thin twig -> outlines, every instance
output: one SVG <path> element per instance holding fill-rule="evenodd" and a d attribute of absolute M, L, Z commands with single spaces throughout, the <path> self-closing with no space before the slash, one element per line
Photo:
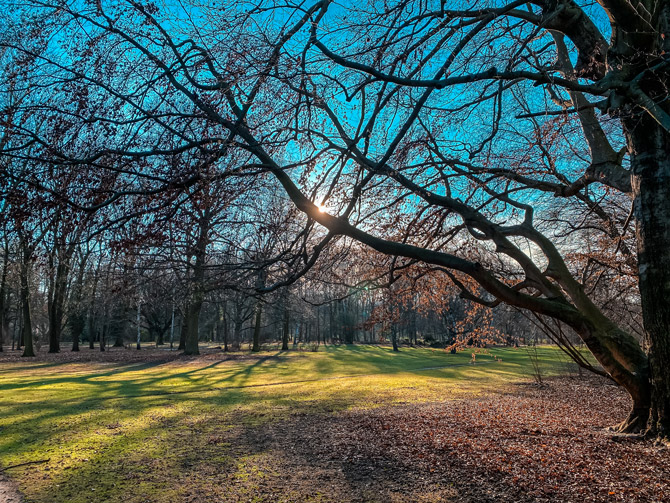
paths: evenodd
<path fill-rule="evenodd" d="M 3 468 L 3 470 L 6 470 L 20 467 L 33 464 L 45 463 L 50 461 L 50 458 L 46 458 L 48 459 L 30 461 L 14 465 L 11 465 Z"/>

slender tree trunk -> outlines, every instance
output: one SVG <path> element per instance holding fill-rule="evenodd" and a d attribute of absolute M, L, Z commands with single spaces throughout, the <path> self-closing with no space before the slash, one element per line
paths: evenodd
<path fill-rule="evenodd" d="M 99 334 L 99 343 L 100 351 L 103 352 L 106 350 L 106 333 L 108 329 L 108 325 L 109 324 L 105 323 L 102 328 L 102 329 Z"/>
<path fill-rule="evenodd" d="M 0 287 L 0 352 L 4 351 L 3 350 L 3 345 L 6 338 L 7 331 L 6 318 L 6 310 L 5 305 L 6 299 L 4 279 L 3 277 L 3 281 Z"/>
<path fill-rule="evenodd" d="M 32 327 L 30 300 L 30 263 L 32 254 L 27 244 L 22 239 L 22 259 L 20 267 L 20 294 L 22 306 L 22 334 L 24 349 L 23 357 L 34 357 L 35 354 L 33 346 Z"/>
<path fill-rule="evenodd" d="M 255 308 L 255 317 L 254 328 L 253 333 L 252 352 L 260 352 L 260 336 L 262 313 L 262 301 L 260 297 L 257 301 Z"/>
<path fill-rule="evenodd" d="M 289 320 L 290 322 L 289 315 L 290 315 L 289 310 L 288 293 L 284 299 L 283 327 L 282 334 L 282 350 L 288 350 L 289 348 L 288 344 L 289 340 Z"/>
<path fill-rule="evenodd" d="M 16 317 L 12 331 L 12 351 L 18 349 L 18 343 L 20 339 L 20 335 L 21 329 L 20 330 L 21 321 L 20 308 L 21 307 L 17 306 L 17 310 Z"/>
<path fill-rule="evenodd" d="M 94 349 L 95 333 L 95 324 L 94 315 L 92 311 L 92 306 L 89 311 L 88 320 L 88 327 L 87 329 L 89 341 L 89 349 Z"/>
<path fill-rule="evenodd" d="M 23 308 L 22 303 L 19 298 L 19 305 L 17 308 L 17 313 L 18 324 L 17 322 L 18 327 L 17 342 L 16 349 L 19 350 L 23 347 Z M 19 296 L 20 298 L 20 291 Z"/>
<path fill-rule="evenodd" d="M 234 339 L 233 343 L 234 345 L 234 349 L 239 350 L 241 343 L 241 333 L 242 329 L 243 321 L 240 317 L 240 313 L 238 312 L 236 317 L 234 321 Z"/>
<path fill-rule="evenodd" d="M 188 329 L 186 321 L 187 319 L 186 313 L 189 311 L 189 306 L 188 303 L 182 313 L 180 329 L 180 336 L 179 345 L 177 349 L 179 351 L 184 350 L 186 346 L 186 337 Z"/>
<path fill-rule="evenodd" d="M 84 317 L 81 312 L 76 312 L 71 315 L 70 326 L 73 340 L 72 351 L 80 351 L 80 339 L 85 327 L 85 321 Z"/>
<path fill-rule="evenodd" d="M 221 307 L 221 320 L 223 332 L 223 341 L 224 345 L 223 349 L 224 353 L 229 351 L 229 332 L 228 319 L 226 314 L 227 310 L 227 302 L 224 301 L 223 305 Z"/>
<path fill-rule="evenodd" d="M 95 342 L 96 334 L 95 330 L 96 326 L 95 314 L 95 302 L 97 291 L 97 284 L 99 280 L 99 274 L 100 264 L 98 264 L 98 269 L 95 274 L 93 281 L 93 288 L 88 306 L 88 312 L 87 329 L 89 341 L 89 349 L 93 350 Z"/>
<path fill-rule="evenodd" d="M 8 315 L 7 317 L 8 305 L 7 277 L 9 266 L 9 248 L 7 240 L 5 238 L 2 268 L 2 276 L 0 280 L 0 352 L 3 352 L 3 344 L 6 339 L 9 332 Z"/>
<path fill-rule="evenodd" d="M 173 299 L 172 306 L 171 318 L 170 333 L 170 349 L 172 352 L 173 348 L 174 340 L 175 318 L 175 312 L 174 301 Z"/>
<path fill-rule="evenodd" d="M 137 308 L 136 323 L 137 330 L 136 347 L 137 350 L 141 350 L 141 324 L 140 326 L 141 318 L 141 304 L 138 300 Z"/>

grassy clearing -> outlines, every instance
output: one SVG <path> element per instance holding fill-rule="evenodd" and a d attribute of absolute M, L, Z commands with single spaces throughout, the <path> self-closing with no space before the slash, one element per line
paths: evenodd
<path fill-rule="evenodd" d="M 476 364 L 471 364 L 471 352 L 450 355 L 441 350 L 405 349 L 398 354 L 384 347 L 343 346 L 323 348 L 318 352 L 265 352 L 251 359 L 228 359 L 225 355 L 191 360 L 120 363 L 65 363 L 37 361 L 0 362 L 0 461 L 2 468 L 34 461 L 49 460 L 11 469 L 8 473 L 17 480 L 29 502 L 154 502 L 187 501 L 196 494 L 220 501 L 253 500 L 254 481 L 264 478 L 263 454 L 244 438 L 248 429 L 261 428 L 265 422 L 305 414 L 328 414 L 349 409 L 445 400 L 471 396 L 502 388 L 514 381 L 533 379 L 528 353 L 523 349 L 494 349 L 476 356 Z M 565 359 L 556 348 L 540 348 L 538 352 L 545 377 L 567 372 Z"/>

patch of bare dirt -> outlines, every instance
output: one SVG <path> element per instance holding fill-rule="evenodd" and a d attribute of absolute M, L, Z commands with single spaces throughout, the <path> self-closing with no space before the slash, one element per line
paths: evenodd
<path fill-rule="evenodd" d="M 23 498 L 19 491 L 16 483 L 7 477 L 4 473 L 0 471 L 0 503 L 23 503 Z"/>

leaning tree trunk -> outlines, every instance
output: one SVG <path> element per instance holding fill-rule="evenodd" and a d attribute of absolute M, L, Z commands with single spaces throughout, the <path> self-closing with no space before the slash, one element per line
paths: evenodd
<path fill-rule="evenodd" d="M 661 438 L 670 438 L 670 309 L 668 305 L 670 298 L 670 135 L 649 116 L 635 116 L 628 126 L 630 143 L 634 150 L 631 154 L 631 167 L 633 174 L 633 187 L 639 274 L 639 283 L 645 332 L 648 346 L 651 386 L 651 414 L 648 432 Z"/>

